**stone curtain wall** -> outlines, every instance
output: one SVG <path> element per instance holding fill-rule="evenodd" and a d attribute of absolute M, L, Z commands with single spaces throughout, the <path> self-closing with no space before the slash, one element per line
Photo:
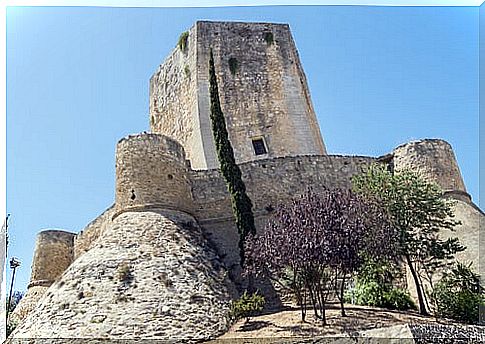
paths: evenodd
<path fill-rule="evenodd" d="M 396 171 L 403 169 L 410 169 L 416 172 L 421 173 L 423 177 L 438 184 L 444 191 L 453 192 L 455 198 L 459 198 L 466 201 L 470 201 L 470 197 L 467 192 L 454 154 L 451 145 L 444 140 L 436 139 L 425 139 L 404 144 L 394 149 L 394 167 Z"/>
<path fill-rule="evenodd" d="M 377 158 L 354 156 L 304 156 L 270 159 L 244 163 L 240 166 L 249 196 L 253 202 L 256 225 L 258 232 L 262 231 L 274 208 L 278 205 L 288 201 L 306 191 L 308 187 L 312 187 L 316 192 L 322 191 L 324 187 L 331 188 L 339 187 L 344 188 L 351 188 L 351 176 L 362 172 L 371 164 L 377 161 Z M 225 182 L 216 169 L 207 171 L 192 171 L 191 175 L 193 196 L 196 203 L 195 210 L 195 215 L 201 225 L 217 248 L 226 266 L 236 268 L 239 260 L 237 244 L 238 240 L 237 230 L 234 223 L 231 205 Z M 237 278 L 237 272 L 232 276 Z"/>
<path fill-rule="evenodd" d="M 115 210 L 115 206 L 113 204 L 94 220 L 89 223 L 74 239 L 74 259 L 77 259 L 80 255 L 89 250 L 111 222 L 111 219 L 114 214 Z"/>
<path fill-rule="evenodd" d="M 162 134 L 175 139 L 185 147 L 188 159 L 190 159 L 193 166 L 197 168 L 206 168 L 198 119 L 198 106 L 197 102 L 198 94 L 196 55 L 196 26 L 189 30 L 186 49 L 182 51 L 177 45 L 171 53 L 150 79 L 150 126 L 152 132 Z M 176 37 L 173 42 L 176 44 Z"/>
<path fill-rule="evenodd" d="M 354 175 L 362 172 L 371 164 L 377 161 L 376 158 L 356 156 L 338 156 L 324 155 L 322 156 L 304 156 L 280 158 L 254 161 L 240 164 L 241 169 L 248 193 L 253 203 L 256 214 L 269 212 L 265 209 L 270 206 L 274 207 L 280 203 L 284 202 L 306 191 L 307 187 L 312 187 L 317 192 L 325 187 L 330 188 L 340 187 L 345 188 L 351 188 L 350 178 Z M 226 185 L 218 170 L 210 170 L 208 171 L 192 171 L 191 175 L 193 196 L 196 204 L 195 213 L 198 220 L 219 219 L 233 216 Z"/>
<path fill-rule="evenodd" d="M 187 175 L 188 171 L 183 147 L 177 142 L 162 135 L 145 133 L 145 134 L 132 135 L 119 141 L 117 146 L 116 161 L 116 214 L 128 209 L 134 209 L 142 207 L 153 206 L 184 211 L 192 214 L 193 210 L 190 182 Z"/>

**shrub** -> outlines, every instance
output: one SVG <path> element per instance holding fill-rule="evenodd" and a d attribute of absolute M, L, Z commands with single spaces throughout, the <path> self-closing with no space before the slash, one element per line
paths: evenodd
<path fill-rule="evenodd" d="M 178 41 L 178 45 L 179 49 L 183 52 L 186 50 L 189 34 L 189 33 L 190 32 L 186 31 L 180 34 Z"/>
<path fill-rule="evenodd" d="M 232 302 L 230 312 L 230 317 L 232 321 L 236 321 L 243 318 L 246 318 L 246 322 L 253 316 L 262 311 L 265 304 L 265 300 L 263 296 L 260 295 L 256 292 L 252 294 L 248 294 L 246 290 L 241 297 L 237 300 Z"/>
<path fill-rule="evenodd" d="M 231 57 L 228 62 L 229 64 L 229 68 L 231 72 L 232 75 L 235 75 L 239 67 L 239 64 L 237 59 L 233 57 Z"/>
<path fill-rule="evenodd" d="M 265 32 L 264 34 L 264 38 L 268 46 L 273 44 L 274 40 L 274 37 L 272 32 Z"/>
<path fill-rule="evenodd" d="M 485 306 L 485 296 L 482 288 L 480 284 L 480 277 L 470 269 L 470 266 L 458 263 L 447 273 L 445 273 L 441 280 L 437 283 L 433 291 L 432 297 L 436 307 L 436 315 L 439 317 L 449 318 L 465 322 L 471 324 L 476 324 L 479 320 L 479 309 L 480 305 Z"/>
<path fill-rule="evenodd" d="M 352 292 L 347 293 L 345 298 L 348 303 L 353 300 L 356 304 L 391 309 L 402 310 L 417 309 L 408 292 L 400 288 L 395 287 L 391 285 L 382 285 L 375 281 L 361 282 L 358 281 L 355 288 Z"/>
<path fill-rule="evenodd" d="M 405 310 L 412 309 L 417 310 L 417 306 L 413 301 L 407 291 L 399 288 L 393 287 L 392 289 L 384 293 L 384 307 L 386 308 L 400 310 Z"/>
<path fill-rule="evenodd" d="M 384 308 L 401 310 L 416 309 L 416 306 L 412 300 L 408 292 L 402 289 L 393 286 L 392 283 L 398 273 L 394 267 L 389 263 L 368 259 L 365 264 L 360 270 L 356 279 L 356 284 L 354 289 L 346 294 L 345 298 L 347 302 L 352 301 L 357 304 Z"/>

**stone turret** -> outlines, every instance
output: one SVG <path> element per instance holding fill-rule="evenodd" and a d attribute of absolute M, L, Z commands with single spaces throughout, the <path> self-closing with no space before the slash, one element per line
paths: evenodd
<path fill-rule="evenodd" d="M 122 212 L 136 209 L 153 207 L 165 209 L 173 209 L 193 214 L 191 189 L 188 177 L 187 163 L 183 147 L 177 142 L 163 135 L 144 133 L 145 134 L 131 135 L 118 141 L 116 156 L 116 216 Z"/>
<path fill-rule="evenodd" d="M 414 141 L 401 145 L 394 149 L 394 159 L 393 161 L 395 170 L 408 169 L 418 172 L 425 178 L 438 184 L 448 196 L 470 202 L 470 197 L 466 190 L 453 150 L 450 144 L 443 140 L 439 139 L 423 139 L 425 140 Z"/>
<path fill-rule="evenodd" d="M 73 251 L 74 240 L 75 234 L 60 230 L 45 230 L 39 233 L 37 237 L 32 265 L 30 282 L 26 293 L 12 315 L 18 321 L 23 319 L 35 306 L 45 292 L 64 272 L 71 264 L 74 258 Z"/>

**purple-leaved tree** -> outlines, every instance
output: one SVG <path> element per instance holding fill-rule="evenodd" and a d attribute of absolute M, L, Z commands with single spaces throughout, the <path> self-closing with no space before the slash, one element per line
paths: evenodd
<path fill-rule="evenodd" d="M 330 291 L 335 290 L 341 302 L 342 315 L 345 315 L 343 297 L 345 280 L 362 265 L 366 256 L 381 258 L 385 257 L 392 258 L 398 236 L 394 227 L 390 225 L 386 211 L 375 202 L 355 194 L 348 190 L 330 189 L 318 194 L 310 190 L 288 204 L 280 205 L 267 225 L 262 235 L 250 237 L 246 245 L 247 265 L 246 269 L 251 273 L 268 277 L 279 284 L 284 275 L 291 275 L 290 289 L 295 295 L 301 306 L 302 321 L 305 321 L 308 300 L 313 308 L 316 317 L 326 324 L 325 307 Z"/>

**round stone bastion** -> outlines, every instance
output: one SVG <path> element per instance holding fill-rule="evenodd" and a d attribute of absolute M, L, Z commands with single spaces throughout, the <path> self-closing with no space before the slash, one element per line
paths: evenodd
<path fill-rule="evenodd" d="M 32 265 L 31 278 L 25 295 L 15 309 L 11 316 L 14 321 L 20 322 L 35 308 L 38 302 L 47 290 L 65 271 L 70 266 L 73 261 L 73 245 L 75 234 L 61 230 L 43 230 L 37 236 Z"/>
<path fill-rule="evenodd" d="M 430 181 L 437 183 L 443 190 L 446 194 L 464 201 L 470 202 L 470 197 L 466 190 L 452 147 L 448 142 L 440 139 L 426 139 L 424 140 L 414 141 L 401 145 L 394 149 L 394 169 L 397 171 L 407 169 L 420 173 L 425 178 Z"/>
<path fill-rule="evenodd" d="M 183 146 L 176 141 L 163 135 L 150 133 L 134 134 L 120 140 L 117 145 L 116 156 L 116 209 L 114 217 L 125 211 L 143 210 L 149 208 L 157 208 L 177 210 L 193 214 L 193 202 L 185 152 Z"/>
<path fill-rule="evenodd" d="M 61 230 L 45 230 L 38 233 L 34 253 L 31 276 L 29 287 L 39 285 L 50 286 L 69 266 L 73 260 L 73 248 L 74 238 L 76 234 Z"/>

